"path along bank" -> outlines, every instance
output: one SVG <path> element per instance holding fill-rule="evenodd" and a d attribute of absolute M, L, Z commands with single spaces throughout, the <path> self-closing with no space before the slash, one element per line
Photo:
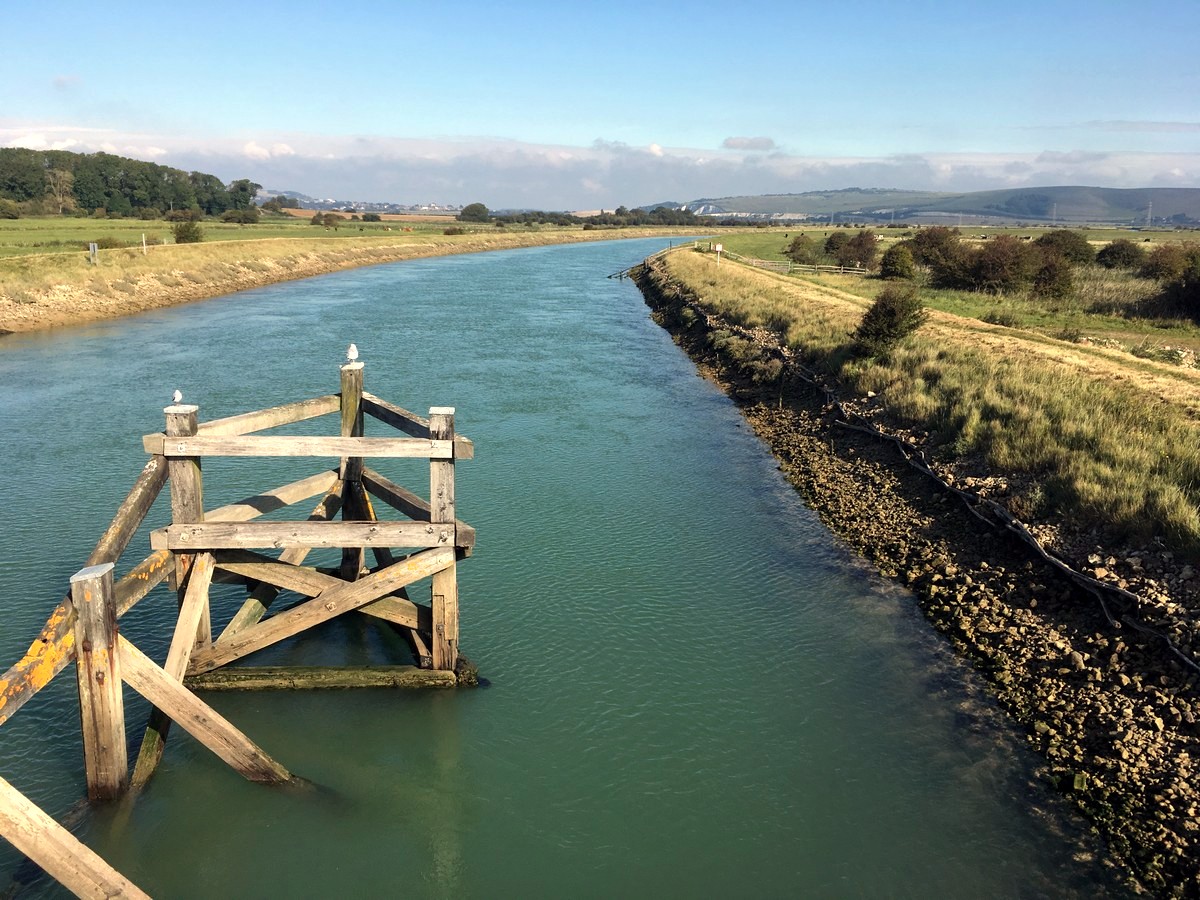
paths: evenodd
<path fill-rule="evenodd" d="M 1110 861 L 1137 888 L 1163 896 L 1200 897 L 1200 804 L 1195 757 L 1200 751 L 1200 705 L 1197 670 L 1151 628 L 1137 620 L 1138 604 L 1062 570 L 1057 560 L 1044 558 L 1008 527 L 1002 509 L 981 519 L 979 494 L 946 487 L 921 469 L 919 449 L 907 435 L 893 441 L 859 429 L 852 406 L 839 403 L 836 386 L 813 379 L 772 332 L 746 330 L 712 313 L 689 286 L 674 279 L 662 259 L 652 259 L 633 273 L 657 322 L 739 404 L 746 419 L 779 459 L 781 470 L 831 530 L 888 576 L 908 586 L 928 620 L 986 676 L 1000 705 L 1025 729 L 1030 743 L 1046 760 L 1042 773 L 1048 785 L 1068 795 L 1106 839 Z M 1139 566 L 1160 585 L 1179 584 L 1171 553 L 1139 557 Z M 1100 561 L 1116 565 L 1115 552 L 1098 547 Z"/>

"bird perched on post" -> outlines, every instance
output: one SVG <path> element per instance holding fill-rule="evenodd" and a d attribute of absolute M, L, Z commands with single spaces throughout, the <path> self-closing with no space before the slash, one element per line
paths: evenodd
<path fill-rule="evenodd" d="M 183 398 L 183 393 L 179 390 L 175 390 L 172 397 L 173 403 L 177 405 L 182 403 Z"/>
<path fill-rule="evenodd" d="M 350 362 L 355 362 L 358 358 L 358 349 L 355 343 L 351 343 L 348 348 L 347 353 L 347 360 Z"/>

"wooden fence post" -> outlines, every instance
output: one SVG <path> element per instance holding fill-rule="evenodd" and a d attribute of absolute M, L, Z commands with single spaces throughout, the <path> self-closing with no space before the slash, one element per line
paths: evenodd
<path fill-rule="evenodd" d="M 456 576 L 456 562 L 432 576 L 432 668 L 437 669 L 454 670 L 457 663 L 459 633 L 458 596 Z M 430 460 L 430 524 L 455 524 L 455 492 L 454 459 L 445 460 Z M 453 444 L 455 431 L 453 407 L 431 407 L 429 413 L 430 440 L 448 440 Z"/>
<path fill-rule="evenodd" d="M 361 437 L 364 433 L 364 419 L 362 407 L 362 398 L 364 375 L 364 363 L 352 360 L 340 368 L 341 436 L 346 437 Z M 359 498 L 362 492 L 359 488 L 363 469 L 363 457 L 347 457 L 342 459 L 340 469 L 343 502 L 342 513 L 344 521 L 365 519 L 366 515 Z M 357 580 L 364 566 L 365 558 L 365 548 L 344 548 L 340 574 L 345 581 Z"/>
<path fill-rule="evenodd" d="M 113 590 L 113 563 L 109 562 L 82 569 L 71 578 L 72 601 L 76 611 L 75 635 L 78 689 L 88 795 L 91 800 L 111 800 L 121 795 L 128 786 L 128 767 L 119 657 L 117 652 L 116 605 Z"/>

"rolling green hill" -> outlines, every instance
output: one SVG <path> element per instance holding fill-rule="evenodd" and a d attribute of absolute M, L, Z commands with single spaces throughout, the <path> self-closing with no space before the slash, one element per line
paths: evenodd
<path fill-rule="evenodd" d="M 959 193 L 850 188 L 845 190 L 698 199 L 687 204 L 688 208 L 705 215 L 733 214 L 752 218 L 789 216 L 817 218 L 828 216 L 865 221 L 924 220 L 963 215 L 977 220 L 994 219 L 998 222 L 1145 224 L 1150 217 L 1156 225 L 1200 225 L 1200 188 L 1155 188 L 1121 189 L 1080 186 L 1056 186 Z"/>

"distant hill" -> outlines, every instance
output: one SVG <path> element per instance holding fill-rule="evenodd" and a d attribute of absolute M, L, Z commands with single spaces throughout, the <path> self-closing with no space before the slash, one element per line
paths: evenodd
<path fill-rule="evenodd" d="M 974 222 L 1089 223 L 1146 224 L 1150 218 L 1157 225 L 1200 225 L 1200 188 L 1161 188 L 1117 189 L 1080 186 L 1056 186 L 959 193 L 850 188 L 844 190 L 696 199 L 685 206 L 700 215 L 731 215 L 737 218 L 818 219 L 835 216 L 838 221 L 862 221 L 867 222 L 952 220 L 962 216 Z"/>

